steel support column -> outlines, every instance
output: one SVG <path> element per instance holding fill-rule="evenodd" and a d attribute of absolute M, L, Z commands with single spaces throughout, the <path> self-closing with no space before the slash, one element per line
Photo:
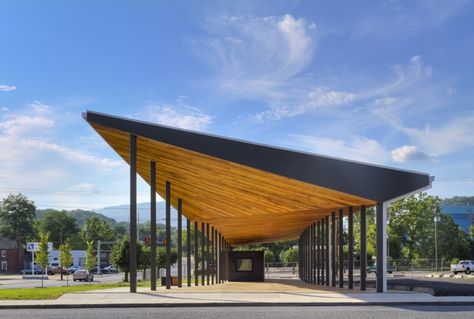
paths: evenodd
<path fill-rule="evenodd" d="M 330 245 L 329 238 L 330 240 L 329 231 L 329 216 L 326 216 L 325 219 L 325 256 L 326 282 L 326 286 L 330 286 Z"/>
<path fill-rule="evenodd" d="M 339 209 L 339 217 L 338 219 L 339 225 L 338 233 L 339 237 L 338 241 L 339 255 L 338 261 L 339 263 L 339 287 L 343 289 L 344 283 L 344 255 L 343 246 L 344 242 L 343 233 L 343 209 Z"/>
<path fill-rule="evenodd" d="M 137 147 L 137 137 L 134 135 L 130 135 L 129 153 L 130 161 L 130 292 L 136 293 L 137 289 L 137 153 L 136 155 Z"/>
<path fill-rule="evenodd" d="M 312 266 L 311 270 L 312 276 L 312 284 L 316 284 L 316 245 L 315 241 L 316 237 L 315 233 L 316 229 L 316 225 L 317 224 L 313 223 L 312 228 L 311 235 L 312 233 L 312 242 L 311 240 L 312 246 L 312 251 L 311 249 L 312 257 Z"/>
<path fill-rule="evenodd" d="M 336 216 L 335 212 L 332 212 L 331 217 L 331 286 L 334 287 L 336 286 Z"/>
<path fill-rule="evenodd" d="M 367 271 L 366 273 L 367 263 L 367 252 L 366 241 L 367 243 L 366 234 L 366 207 L 361 205 L 360 212 L 360 267 L 360 290 L 366 290 L 366 277 Z"/>
<path fill-rule="evenodd" d="M 186 248 L 187 266 L 186 268 L 187 272 L 187 286 L 190 287 L 191 285 L 191 222 L 187 217 L 186 222 Z"/>
<path fill-rule="evenodd" d="M 171 185 L 169 181 L 166 181 L 166 195 L 165 193 L 166 201 L 166 227 L 165 234 L 166 240 L 165 251 L 166 279 L 166 289 L 171 289 L 171 192 Z"/>
<path fill-rule="evenodd" d="M 317 221 L 316 232 L 316 254 L 317 258 L 316 271 L 316 282 L 319 286 L 321 282 L 320 280 L 321 278 L 320 277 L 321 271 L 320 273 L 321 267 L 321 251 L 320 247 L 321 243 L 321 225 L 320 220 Z"/>
<path fill-rule="evenodd" d="M 154 291 L 156 290 L 157 273 L 156 257 L 157 249 L 157 240 L 156 235 L 157 231 L 156 218 L 156 164 L 153 160 L 150 163 L 150 272 L 151 290 Z"/>
<path fill-rule="evenodd" d="M 222 236 L 220 232 L 218 234 L 218 282 L 221 283 L 222 283 Z"/>
<path fill-rule="evenodd" d="M 194 223 L 194 247 L 195 245 L 194 252 L 194 272 L 195 282 L 195 286 L 198 286 L 199 282 L 199 240 L 198 227 L 198 223 L 196 220 Z"/>
<path fill-rule="evenodd" d="M 177 232 L 178 230 L 177 239 L 178 243 L 177 248 L 178 258 L 177 262 L 178 272 L 178 288 L 182 287 L 182 199 L 178 197 L 178 211 L 177 213 L 178 217 L 178 221 L 177 225 L 178 227 Z"/>
<path fill-rule="evenodd" d="M 376 289 L 378 293 L 383 293 L 387 292 L 387 274 L 386 270 L 387 266 L 387 249 L 386 245 L 387 243 L 386 239 L 387 207 L 385 203 L 379 202 L 376 206 L 376 235 L 377 239 L 376 244 L 377 266 L 376 281 Z"/>
<path fill-rule="evenodd" d="M 212 225 L 211 230 L 211 268 L 210 266 L 211 272 L 211 284 L 214 284 L 215 282 L 215 263 L 214 256 L 215 256 L 214 252 L 215 240 L 214 232 L 214 228 Z"/>
<path fill-rule="evenodd" d="M 210 253 L 210 227 L 209 223 L 206 223 L 206 284 L 209 285 L 210 285 L 210 262 L 211 258 Z"/>
<path fill-rule="evenodd" d="M 205 264 L 206 258 L 205 253 L 205 249 L 206 245 L 205 240 L 205 223 L 202 223 L 201 226 L 201 285 L 205 285 L 205 269 L 206 271 Z"/>
<path fill-rule="evenodd" d="M 351 206 L 349 207 L 348 216 L 348 287 L 349 289 L 353 289 L 354 265 L 353 257 L 354 253 L 354 246 L 353 225 L 353 207 Z"/>

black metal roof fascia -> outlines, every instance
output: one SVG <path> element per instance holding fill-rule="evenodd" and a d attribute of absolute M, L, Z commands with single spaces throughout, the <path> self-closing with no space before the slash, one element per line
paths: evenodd
<path fill-rule="evenodd" d="M 207 155 L 304 182 L 380 202 L 386 201 L 429 186 L 430 182 L 429 174 L 413 172 L 363 163 L 278 148 L 206 134 L 189 131 L 146 122 L 118 117 L 91 111 L 87 111 L 83 116 L 89 122 L 101 125 L 158 141 Z"/>

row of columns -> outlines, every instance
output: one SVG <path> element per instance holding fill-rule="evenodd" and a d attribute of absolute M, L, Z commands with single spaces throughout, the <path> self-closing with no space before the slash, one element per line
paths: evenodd
<path fill-rule="evenodd" d="M 186 283 L 189 288 L 192 284 L 191 258 L 194 257 L 194 285 L 208 285 L 218 283 L 222 283 L 228 280 L 228 252 L 233 248 L 216 227 L 207 223 L 186 219 Z M 137 292 L 137 153 L 137 137 L 130 134 L 130 245 L 130 292 Z M 150 244 L 151 290 L 156 290 L 157 275 L 156 252 L 157 247 L 156 210 L 156 162 L 150 161 L 150 168 L 150 229 L 151 233 Z M 166 276 L 165 281 L 167 290 L 171 288 L 171 182 L 165 181 L 165 202 L 166 206 L 165 219 L 165 260 Z M 182 288 L 183 280 L 182 266 L 183 254 L 182 240 L 183 226 L 183 202 L 182 198 L 177 198 L 177 257 L 178 279 L 177 286 Z M 194 234 L 190 233 L 192 223 L 194 226 Z M 191 239 L 194 235 L 194 248 L 191 244 Z"/>
<path fill-rule="evenodd" d="M 307 283 L 344 288 L 346 283 L 344 279 L 344 233 L 343 228 L 344 210 L 340 208 L 337 213 L 333 212 L 328 216 L 319 219 L 302 231 L 299 240 L 299 278 Z M 381 203 L 376 205 L 377 243 L 377 271 L 376 284 L 377 292 L 386 292 L 386 204 Z M 366 237 L 367 233 L 366 207 L 361 205 L 360 210 L 360 289 L 366 291 L 367 245 Z M 348 207 L 347 212 L 348 226 L 347 243 L 348 251 L 347 264 L 347 288 L 354 289 L 354 207 Z"/>

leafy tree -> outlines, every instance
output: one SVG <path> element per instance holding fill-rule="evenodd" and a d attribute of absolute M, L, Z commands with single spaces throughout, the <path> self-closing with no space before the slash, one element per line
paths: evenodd
<path fill-rule="evenodd" d="M 53 243 L 54 247 L 58 247 L 66 240 L 79 233 L 79 229 L 77 225 L 76 221 L 73 216 L 72 216 L 65 211 L 60 211 L 49 209 L 44 213 L 42 218 L 39 222 L 39 226 L 38 227 L 41 232 L 50 232 L 50 241 Z"/>
<path fill-rule="evenodd" d="M 157 266 L 158 268 L 163 267 L 165 267 L 166 263 L 166 251 L 165 247 L 158 247 L 157 250 Z M 177 252 L 175 249 L 171 249 L 170 262 L 171 265 L 173 265 L 177 262 L 178 256 L 177 257 Z"/>
<path fill-rule="evenodd" d="M 81 232 L 83 239 L 86 243 L 90 241 L 96 242 L 99 240 L 109 241 L 115 239 L 115 235 L 109 224 L 105 220 L 101 219 L 96 216 L 91 216 L 93 217 L 88 218 L 85 223 Z"/>
<path fill-rule="evenodd" d="M 60 254 L 61 274 L 61 281 L 62 279 L 63 273 L 63 269 L 66 268 L 67 269 L 71 267 L 73 263 L 73 258 L 71 253 L 71 249 L 70 245 L 69 240 L 66 240 L 66 242 L 60 245 L 59 248 Z M 66 272 L 67 278 L 67 284 L 68 286 L 68 281 L 69 271 Z"/>
<path fill-rule="evenodd" d="M 271 263 L 276 262 L 276 257 L 272 250 L 268 249 L 264 249 L 264 257 L 265 263 Z"/>
<path fill-rule="evenodd" d="M 17 264 L 20 265 L 23 246 L 26 240 L 34 235 L 34 227 L 35 213 L 36 209 L 33 201 L 29 200 L 25 195 L 19 194 L 10 194 L 0 202 L 0 237 L 13 238 L 18 241 L 17 257 L 18 255 Z"/>
<path fill-rule="evenodd" d="M 280 259 L 284 262 L 288 264 L 289 263 L 298 262 L 299 257 L 298 253 L 298 249 L 292 247 L 282 251 L 280 255 Z"/>
<path fill-rule="evenodd" d="M 113 248 L 111 258 L 112 264 L 120 270 L 124 272 L 124 281 L 128 283 L 128 275 L 130 271 L 130 242 L 128 236 L 124 236 Z M 142 269 L 146 268 L 149 263 L 149 257 L 147 257 L 148 253 L 144 253 L 143 245 L 137 242 L 137 268 Z"/>
<path fill-rule="evenodd" d="M 44 274 L 47 272 L 47 268 L 49 263 L 49 249 L 48 245 L 49 239 L 49 233 L 40 233 L 40 237 L 39 248 L 38 252 L 36 252 L 36 262 L 39 264 L 43 271 L 43 275 L 41 276 L 42 280 L 42 289 L 44 286 L 43 282 L 44 278 Z"/>
<path fill-rule="evenodd" d="M 94 246 L 94 242 L 92 240 L 87 242 L 86 256 L 85 265 L 86 269 L 90 271 L 93 269 L 96 264 L 96 257 L 93 251 Z"/>

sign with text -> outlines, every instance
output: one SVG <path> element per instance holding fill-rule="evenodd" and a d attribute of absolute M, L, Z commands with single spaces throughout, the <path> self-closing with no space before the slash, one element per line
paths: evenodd
<path fill-rule="evenodd" d="M 35 252 L 39 251 L 39 242 L 27 242 L 26 248 L 28 252 Z M 52 251 L 53 249 L 53 247 L 52 242 L 48 242 L 48 251 Z"/>

